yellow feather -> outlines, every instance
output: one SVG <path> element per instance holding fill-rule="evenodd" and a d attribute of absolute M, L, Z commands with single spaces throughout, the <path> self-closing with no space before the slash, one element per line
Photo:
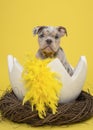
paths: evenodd
<path fill-rule="evenodd" d="M 44 118 L 46 115 L 47 108 L 49 108 L 51 109 L 53 114 L 55 114 L 57 111 L 58 97 L 60 93 L 60 88 L 61 90 L 62 85 L 58 79 L 58 74 L 57 74 L 53 72 L 51 72 L 51 71 L 47 66 L 47 65 L 50 61 L 50 59 L 42 60 L 37 59 L 35 58 L 31 59 L 31 57 L 28 58 L 24 66 L 24 70 L 22 76 L 25 82 L 25 86 L 28 91 L 27 92 L 24 98 L 23 103 L 23 104 L 27 101 L 29 101 L 32 107 L 32 110 L 36 109 L 38 112 L 38 114 L 40 118 Z"/>

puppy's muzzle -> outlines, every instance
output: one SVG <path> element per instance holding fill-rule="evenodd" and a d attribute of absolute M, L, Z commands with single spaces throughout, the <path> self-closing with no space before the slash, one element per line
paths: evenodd
<path fill-rule="evenodd" d="M 51 39 L 47 39 L 46 42 L 49 46 L 52 42 L 52 40 Z"/>

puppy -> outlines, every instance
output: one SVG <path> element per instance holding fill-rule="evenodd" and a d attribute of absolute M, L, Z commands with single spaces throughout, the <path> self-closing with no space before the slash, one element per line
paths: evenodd
<path fill-rule="evenodd" d="M 38 58 L 44 59 L 49 57 L 52 58 L 57 58 L 55 57 L 59 58 L 59 59 L 64 66 L 67 71 L 71 77 L 73 74 L 73 70 L 67 60 L 65 54 L 63 50 L 60 46 L 60 38 L 64 36 L 65 34 L 67 37 L 67 33 L 66 28 L 65 28 L 61 26 L 56 27 L 48 26 L 38 26 L 33 29 L 33 33 L 34 35 L 38 34 L 38 37 L 39 49 L 36 55 L 37 59 Z"/>

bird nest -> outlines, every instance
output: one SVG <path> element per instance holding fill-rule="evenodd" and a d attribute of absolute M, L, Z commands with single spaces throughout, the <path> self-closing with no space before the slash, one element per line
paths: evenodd
<path fill-rule="evenodd" d="M 18 100 L 13 91 L 10 92 L 8 91 L 1 97 L 0 102 L 0 109 L 2 117 L 6 118 L 14 122 L 20 123 L 24 123 L 31 124 L 31 126 L 36 126 L 51 125 L 55 125 L 59 126 L 61 125 L 70 124 L 83 121 L 88 119 L 92 117 L 93 115 L 93 96 L 89 94 L 86 92 L 82 91 L 78 98 L 77 97 L 76 101 L 70 102 L 71 103 L 58 104 L 57 113 L 53 115 L 50 109 L 47 109 L 47 114 L 45 118 L 44 119 L 40 119 L 38 115 L 37 111 L 32 111 L 31 108 L 30 103 L 28 102 L 25 103 L 25 105 L 22 105 L 22 102 Z"/>

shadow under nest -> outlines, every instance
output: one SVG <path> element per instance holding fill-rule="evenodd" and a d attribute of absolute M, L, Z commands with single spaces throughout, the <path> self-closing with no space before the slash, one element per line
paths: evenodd
<path fill-rule="evenodd" d="M 13 91 L 9 92 L 8 90 L 0 99 L 0 110 L 2 117 L 6 118 L 14 122 L 20 123 L 24 123 L 31 124 L 31 126 L 36 126 L 51 125 L 58 126 L 68 124 L 70 124 L 83 121 L 88 119 L 92 117 L 93 115 L 93 96 L 89 94 L 86 92 L 82 91 L 78 98 L 73 102 L 61 104 L 58 104 L 57 113 L 53 115 L 51 111 L 48 108 L 46 117 L 44 119 L 40 119 L 38 115 L 37 111 L 32 111 L 29 102 L 25 103 L 25 105 L 22 105 L 22 102 L 18 100 Z"/>

